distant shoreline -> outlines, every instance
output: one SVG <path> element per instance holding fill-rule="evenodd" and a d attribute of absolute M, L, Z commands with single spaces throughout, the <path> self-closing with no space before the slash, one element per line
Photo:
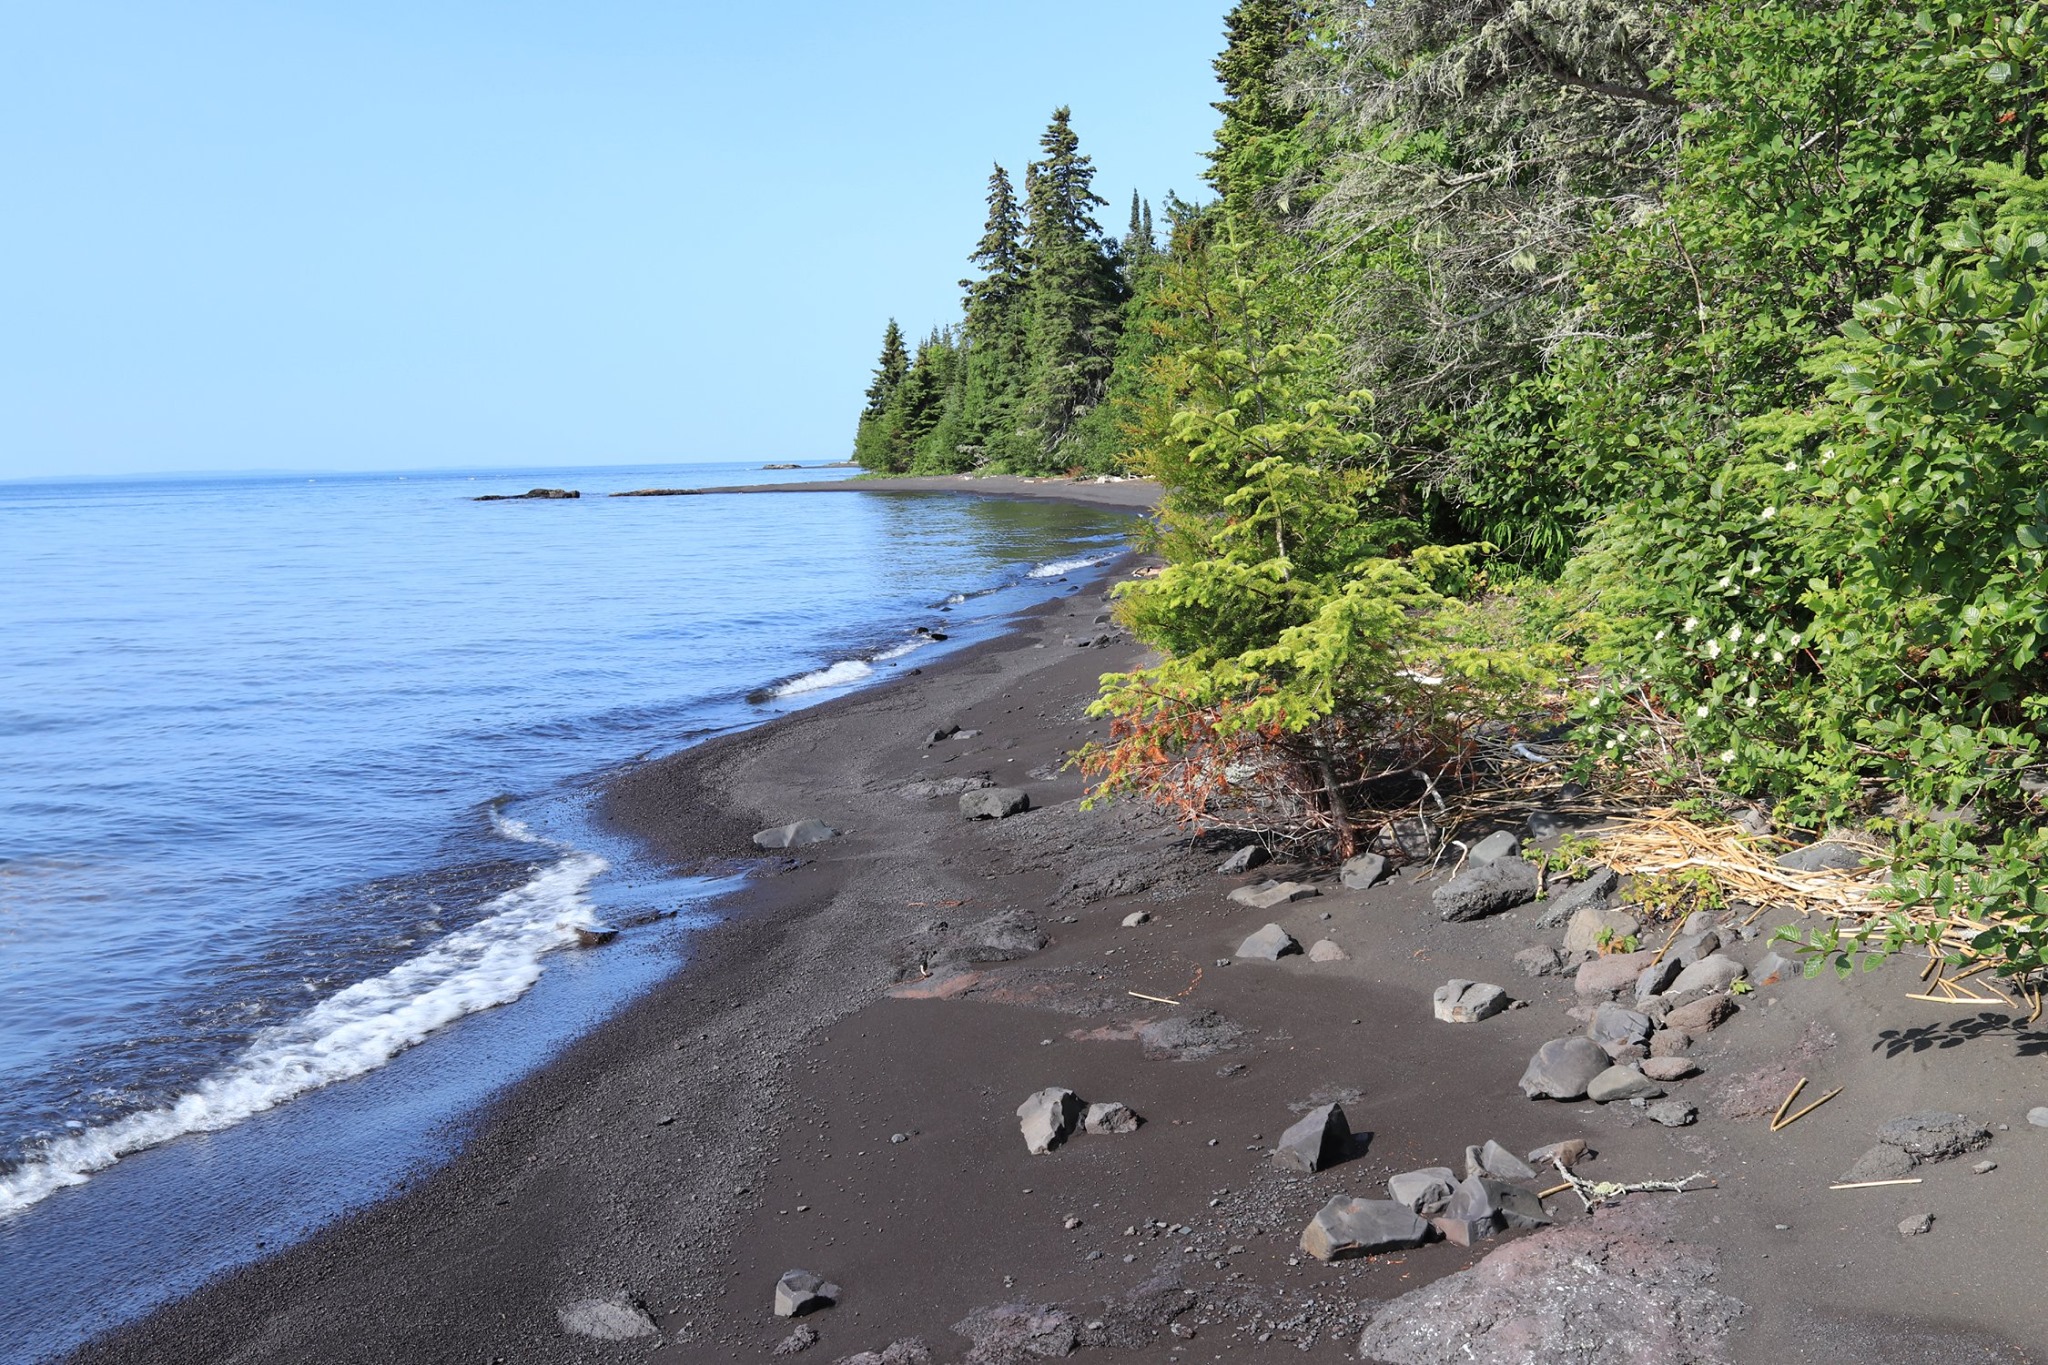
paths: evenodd
<path fill-rule="evenodd" d="M 1126 509 L 1149 509 L 1157 506 L 1163 490 L 1156 481 L 1140 479 L 1104 479 L 1034 478 L 1004 475 L 951 475 L 859 478 L 700 488 L 651 488 L 611 493 L 609 497 L 661 497 L 740 494 L 822 492 L 917 493 L 946 493 L 999 498 L 1052 501 Z"/>

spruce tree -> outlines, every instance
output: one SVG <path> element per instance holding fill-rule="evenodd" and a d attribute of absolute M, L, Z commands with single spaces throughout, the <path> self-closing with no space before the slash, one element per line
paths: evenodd
<path fill-rule="evenodd" d="M 1214 148 L 1206 154 L 1211 166 L 1205 177 L 1222 198 L 1226 212 L 1237 220 L 1259 220 L 1273 214 L 1275 189 L 1289 178 L 1291 139 L 1285 137 L 1302 123 L 1304 116 L 1281 99 L 1275 67 L 1307 35 L 1300 5 L 1289 0 L 1240 0 L 1226 18 L 1226 48 L 1213 65 L 1226 97 L 1212 105 L 1223 117 Z"/>
<path fill-rule="evenodd" d="M 892 453 L 896 445 L 891 413 L 893 401 L 911 367 L 898 323 L 892 318 L 886 327 L 881 354 L 866 396 L 866 402 L 858 424 L 853 458 L 867 469 L 887 472 L 891 467 Z"/>
<path fill-rule="evenodd" d="M 881 354 L 871 383 L 867 391 L 864 416 L 870 418 L 879 417 L 887 407 L 890 399 L 908 371 L 909 361 L 899 324 L 893 318 L 887 324 Z"/>
<path fill-rule="evenodd" d="M 1020 440 L 1020 416 L 1029 377 L 1027 350 L 1029 259 L 1024 248 L 1022 215 L 1008 173 L 998 163 L 988 181 L 986 230 L 968 260 L 980 269 L 980 278 L 960 282 L 965 294 L 964 361 L 960 376 L 958 440 L 949 467 L 963 468 L 993 460 L 1011 462 L 1025 443 Z"/>
<path fill-rule="evenodd" d="M 1038 439 L 1037 465 L 1056 469 L 1069 461 L 1072 453 L 1063 449 L 1077 420 L 1099 402 L 1112 368 L 1124 297 L 1117 247 L 1105 239 L 1092 211 L 1107 202 L 1093 192 L 1093 162 L 1080 152 L 1068 107 L 1060 107 L 1040 142 L 1044 157 L 1028 166 L 1026 184 L 1026 243 L 1031 263 L 1028 347 L 1031 379 L 1026 412 Z"/>

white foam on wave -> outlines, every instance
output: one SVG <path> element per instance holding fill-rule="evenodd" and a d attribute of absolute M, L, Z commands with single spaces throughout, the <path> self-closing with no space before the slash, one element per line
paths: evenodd
<path fill-rule="evenodd" d="M 1054 561 L 1035 567 L 1028 572 L 1028 578 L 1038 579 L 1058 577 L 1105 562 L 1114 556 L 1108 553 Z"/>
<path fill-rule="evenodd" d="M 935 642 L 926 636 L 917 636 L 900 644 L 881 651 L 874 656 L 875 661 L 890 661 L 904 657 Z"/>
<path fill-rule="evenodd" d="M 79 1185 L 122 1158 L 187 1134 L 220 1131 L 315 1089 L 372 1071 L 437 1030 L 468 1014 L 515 1001 L 539 980 L 544 954 L 577 942 L 577 929 L 597 926 L 598 918 L 584 892 L 608 864 L 592 853 L 570 852 L 523 884 L 493 899 L 480 922 L 447 937 L 380 976 L 348 986 L 293 1020 L 258 1032 L 234 1061 L 170 1104 L 55 1139 L 0 1179 L 0 1217 L 23 1210 L 63 1188 Z M 502 832 L 528 843 L 547 843 L 518 822 L 493 816 Z"/>
<path fill-rule="evenodd" d="M 872 665 L 862 660 L 845 660 L 808 674 L 798 677 L 775 688 L 772 695 L 778 698 L 789 697 L 828 688 L 846 685 L 862 680 L 873 673 Z"/>

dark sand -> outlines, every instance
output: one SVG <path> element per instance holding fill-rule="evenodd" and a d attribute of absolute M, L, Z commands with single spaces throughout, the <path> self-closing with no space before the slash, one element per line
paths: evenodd
<path fill-rule="evenodd" d="M 1139 659 L 1129 642 L 1073 647 L 1104 630 L 1099 584 L 1024 619 L 1014 633 L 900 680 L 622 774 L 607 814 L 678 866 L 751 857 L 755 828 L 814 814 L 848 833 L 763 867 L 671 981 L 501 1099 L 457 1160 L 393 1198 L 78 1353 L 91 1362 L 765 1361 L 792 1328 L 769 1311 L 776 1276 L 801 1265 L 845 1286 L 839 1306 L 804 1319 L 821 1337 L 801 1358 L 822 1363 L 917 1335 L 940 1361 L 966 1359 L 971 1343 L 951 1325 L 999 1304 L 1065 1305 L 1085 1356 L 1098 1343 L 1131 1361 L 1355 1359 L 1361 1329 L 1390 1301 L 1501 1251 L 1481 1276 L 1541 1258 L 1538 1297 L 1690 1324 L 1685 1348 L 1634 1348 L 1609 1330 L 1573 1353 L 1527 1354 L 1510 1323 L 1477 1324 L 1424 1361 L 2010 1362 L 2048 1359 L 2048 1299 L 2034 1292 L 2047 1239 L 2048 1130 L 2027 1127 L 2026 1108 L 2048 1101 L 2048 1030 L 1904 1000 L 1911 969 L 1762 989 L 1694 1051 L 1706 1073 L 1671 1088 L 1701 1108 L 1696 1127 L 1660 1129 L 1626 1107 L 1526 1101 L 1513 1083 L 1539 1043 L 1577 1031 L 1570 978 L 1522 978 L 1511 954 L 1558 937 L 1521 916 L 1441 924 L 1413 871 L 1359 893 L 1310 868 L 1325 894 L 1263 913 L 1224 899 L 1243 880 L 1215 874 L 1223 849 L 1197 845 L 1130 804 L 1080 811 L 1081 779 L 1053 766 L 1101 727 L 1084 716 L 1098 673 Z M 1717 1189 L 1643 1196 L 1589 1220 L 1557 1196 L 1561 1229 L 1325 1266 L 1296 1253 L 1301 1226 L 1334 1193 L 1378 1196 L 1389 1172 L 1461 1161 L 1465 1146 L 1495 1137 L 1515 1151 L 1573 1135 L 1599 1149 L 1586 1175 L 1624 1181 L 1710 1171 Z M 2002 1129 L 1987 1151 L 1921 1170 L 1922 1186 L 1829 1193 L 1885 1117 L 1926 1108 L 1960 1109 Z M 1029 912 L 1052 940 L 1041 953 L 991 965 L 955 999 L 889 998 L 887 988 L 953 931 L 911 938 L 937 918 L 958 929 L 1004 909 Z M 1131 1136 L 1082 1135 L 1046 1157 L 1026 1154 L 1013 1110 L 1026 1094 L 1052 1083 L 1130 1104 L 1149 1121 Z M 1301 1107 L 1340 1098 L 1367 1144 L 1351 1161 L 1312 1177 L 1281 1173 L 1264 1152 Z M 1037 809 L 999 823 L 963 823 L 953 798 L 906 798 L 907 781 L 972 774 L 1029 789 Z M 621 1292 L 646 1302 L 661 1337 L 606 1343 L 565 1333 L 557 1307 Z M 1428 993 L 1452 976 L 1495 981 L 1529 1004 L 1474 1026 L 1435 1023 Z M 1344 946 L 1350 961 L 1216 964 L 1266 921 Z M 1843 1095 L 1775 1136 L 1768 1114 L 1797 1075 Z M 1903 1239 L 1896 1223 L 1922 1209 L 1937 1216 L 1931 1233 Z M 982 732 L 927 747 L 927 732 L 950 721 Z M 1187 999 L 1165 1007 L 1128 996 L 1130 990 Z"/>

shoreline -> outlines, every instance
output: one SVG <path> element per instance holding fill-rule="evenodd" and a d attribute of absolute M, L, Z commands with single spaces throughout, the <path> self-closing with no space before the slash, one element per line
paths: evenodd
<path fill-rule="evenodd" d="M 1706 1075 L 1672 1087 L 1701 1110 L 1697 1125 L 1666 1130 L 1619 1106 L 1526 1101 L 1514 1079 L 1538 1043 L 1579 1031 L 1570 977 L 1522 978 L 1512 955 L 1558 936 L 1522 915 L 1444 924 L 1411 873 L 1353 892 L 1321 868 L 1268 867 L 1235 879 L 1216 874 L 1225 849 L 1192 841 L 1128 802 L 1080 812 L 1080 779 L 1050 765 L 1099 727 L 1082 714 L 1098 673 L 1141 657 L 1129 640 L 1099 641 L 1102 590 L 1127 557 L 988 640 L 897 678 L 614 775 L 601 814 L 674 868 L 757 866 L 665 982 L 494 1101 L 457 1158 L 401 1193 L 79 1350 L 75 1361 L 766 1360 L 793 1329 L 768 1311 L 775 1277 L 800 1265 L 845 1286 L 840 1305 L 806 1318 L 820 1363 L 917 1336 L 938 1360 L 1018 1360 L 1111 1346 L 1129 1361 L 1354 1359 L 1367 1323 L 1448 1321 L 1489 1294 L 1582 1317 L 1587 1330 L 1658 1361 L 2029 1361 L 2016 1343 L 2048 1340 L 2048 1308 L 1998 1296 L 1996 1268 L 2043 1242 L 2030 1211 L 2048 1191 L 2048 1137 L 2024 1124 L 2033 1035 L 2017 1024 L 1923 1035 L 1897 999 L 1912 971 L 1761 989 L 1695 1050 Z M 1584 1217 L 1554 1199 L 1557 1229 L 1323 1266 L 1297 1252 L 1302 1223 L 1335 1192 L 1373 1196 L 1390 1173 L 1441 1163 L 1492 1137 L 1517 1152 L 1573 1136 L 1595 1146 L 1592 1179 L 1670 1178 L 1706 1168 L 1716 1187 Z M 1927 1186 L 1839 1195 L 1825 1188 L 1896 1112 L 1961 1109 L 1994 1126 L 1998 1171 L 1978 1178 L 1965 1160 L 1925 1168 Z M 1082 1135 L 1046 1157 L 1024 1152 L 1015 1105 L 1050 1083 L 1130 1105 L 1148 1121 L 1129 1136 Z M 1305 1107 L 1335 1100 L 1369 1141 L 1347 1162 L 1310 1177 L 1276 1169 L 1266 1150 Z M 906 783 L 981 772 L 1031 791 L 1036 809 L 1000 822 L 964 823 L 952 798 L 905 797 Z M 1473 1026 L 1434 1022 L 1427 994 L 1448 977 L 1498 982 L 1527 1005 Z M 603 1342 L 563 1330 L 561 1307 L 619 1297 L 645 1306 L 658 1336 Z M 1343 961 L 1237 961 L 1236 941 L 1266 921 L 1343 946 Z M 754 852 L 752 831 L 814 814 L 845 833 L 783 860 Z M 1764 1126 L 1790 1074 L 1844 1095 L 1783 1134 Z M 1311 883 L 1320 894 L 1264 911 L 1232 904 L 1224 893 L 1272 874 Z M 1531 1358 L 1435 1350 L 1422 1341 L 1400 1363 Z M 1893 1226 L 1917 1207 L 1936 1213 L 1934 1232 L 1906 1239 Z M 980 733 L 928 746 L 929 732 L 951 723 Z M 1450 1299 L 1416 1310 L 1434 1282 Z"/>
<path fill-rule="evenodd" d="M 991 498 L 1051 501 L 1140 512 L 1156 508 L 1162 490 L 1156 482 L 1139 479 L 1100 480 L 1000 475 L 949 475 L 941 476 L 881 476 L 696 488 L 653 488 L 607 493 L 611 498 L 740 495 L 819 492 L 859 492 L 889 494 L 950 494 Z"/>

